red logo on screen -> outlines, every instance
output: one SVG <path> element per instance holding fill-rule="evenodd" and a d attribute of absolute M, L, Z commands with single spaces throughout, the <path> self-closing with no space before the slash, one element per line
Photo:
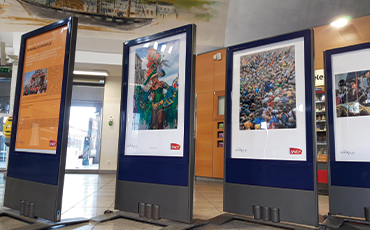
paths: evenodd
<path fill-rule="evenodd" d="M 57 142 L 53 140 L 50 140 L 49 145 L 49 147 L 56 147 Z"/>
<path fill-rule="evenodd" d="M 180 150 L 181 145 L 180 147 L 180 145 L 175 143 L 171 143 L 171 150 Z"/>
<path fill-rule="evenodd" d="M 293 155 L 301 155 L 302 154 L 302 150 L 297 148 L 290 148 L 290 154 Z"/>

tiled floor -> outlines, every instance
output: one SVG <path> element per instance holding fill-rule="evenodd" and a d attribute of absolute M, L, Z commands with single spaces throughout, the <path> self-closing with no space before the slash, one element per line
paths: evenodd
<path fill-rule="evenodd" d="M 66 174 L 63 197 L 62 219 L 81 217 L 90 218 L 101 214 L 108 209 L 113 210 L 115 198 L 115 175 L 110 174 L 106 175 L 84 174 Z M 209 219 L 223 213 L 223 185 L 221 180 L 212 180 L 197 179 L 195 183 L 193 219 Z M 59 228 L 62 230 L 75 229 L 83 230 L 118 229 L 160 229 L 163 227 L 146 224 L 124 219 L 119 219 L 99 224 L 93 223 L 89 223 Z M 270 227 L 253 225 L 240 221 L 234 221 L 221 228 L 208 226 L 202 228 L 206 229 L 274 229 Z M 24 223 L 5 217 L 0 217 L 0 229 L 9 229 L 26 225 Z M 319 207 L 321 215 L 328 213 L 328 201 L 327 196 L 319 196 Z M 0 174 L 0 208 L 3 208 L 3 200 L 5 184 L 4 174 Z"/>

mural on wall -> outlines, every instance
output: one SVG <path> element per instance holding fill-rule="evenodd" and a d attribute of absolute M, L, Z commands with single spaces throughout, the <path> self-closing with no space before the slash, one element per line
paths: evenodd
<path fill-rule="evenodd" d="M 177 0 L 0 0 L 0 21 L 5 22 L 0 24 L 14 25 L 18 24 L 27 25 L 42 26 L 57 20 L 65 18 L 72 15 L 79 18 L 79 28 L 96 31 L 119 32 L 131 32 L 148 25 L 152 27 L 162 24 L 170 20 L 176 21 L 181 25 L 189 23 L 209 23 L 214 22 L 221 14 L 226 28 L 227 8 L 230 0 L 216 0 L 212 1 L 202 0 L 185 0 L 181 1 Z M 224 8 L 226 12 L 221 12 Z M 220 23 L 215 23 L 216 26 Z"/>

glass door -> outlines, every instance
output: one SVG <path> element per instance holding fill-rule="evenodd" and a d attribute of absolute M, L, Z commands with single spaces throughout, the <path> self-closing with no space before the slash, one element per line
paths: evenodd
<path fill-rule="evenodd" d="M 8 149 L 5 143 L 5 137 L 3 133 L 4 124 L 9 116 L 10 102 L 11 79 L 11 74 L 7 77 L 1 77 L 1 74 L 0 77 L 0 169 L 6 169 L 6 163 L 7 151 Z"/>
<path fill-rule="evenodd" d="M 84 86 L 74 86 L 72 94 L 72 104 L 70 110 L 69 131 L 66 164 L 66 169 L 73 170 L 99 170 L 100 153 L 101 131 L 101 122 L 104 87 Z"/>
<path fill-rule="evenodd" d="M 5 137 L 3 133 L 3 131 L 4 125 L 8 117 L 6 116 L 2 116 L 4 117 L 0 117 L 0 169 L 5 169 L 6 167 L 6 161 L 7 151 L 7 147 L 5 143 Z"/>

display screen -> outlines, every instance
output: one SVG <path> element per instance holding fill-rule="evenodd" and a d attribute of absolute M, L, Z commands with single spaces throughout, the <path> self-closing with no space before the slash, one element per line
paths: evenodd
<path fill-rule="evenodd" d="M 63 26 L 58 28 L 27 39 L 25 45 L 25 51 L 22 80 L 22 89 L 20 97 L 18 120 L 15 149 L 17 151 L 43 153 L 46 154 L 56 154 L 61 97 L 65 54 L 65 50 L 68 26 Z"/>
<path fill-rule="evenodd" d="M 335 139 L 335 161 L 370 162 L 370 157 L 368 151 L 370 144 L 368 140 L 368 131 L 370 128 L 370 66 L 368 60 L 370 53 L 370 48 L 362 50 L 332 55 L 332 73 L 331 77 L 332 89 L 332 104 Z"/>
<path fill-rule="evenodd" d="M 365 116 L 370 116 L 370 70 L 364 70 L 360 71 L 357 71 L 339 74 L 335 74 L 335 98 L 337 114 L 337 117 Z"/>
<path fill-rule="evenodd" d="M 185 76 L 186 42 L 186 33 L 176 35 L 130 47 L 129 52 L 129 61 L 127 101 L 126 136 L 125 145 L 125 155 L 160 156 L 183 156 L 185 96 Z"/>
<path fill-rule="evenodd" d="M 240 130 L 278 129 L 292 129 L 296 128 L 296 109 L 295 64 L 295 46 L 288 46 L 282 48 L 274 49 L 247 55 L 240 57 L 241 66 L 240 71 Z"/>
<path fill-rule="evenodd" d="M 306 161 L 306 98 L 305 73 L 305 61 L 304 42 L 303 38 L 299 38 L 257 47 L 241 50 L 233 53 L 233 69 L 232 97 L 231 152 L 231 158 L 258 159 L 302 161 Z"/>

